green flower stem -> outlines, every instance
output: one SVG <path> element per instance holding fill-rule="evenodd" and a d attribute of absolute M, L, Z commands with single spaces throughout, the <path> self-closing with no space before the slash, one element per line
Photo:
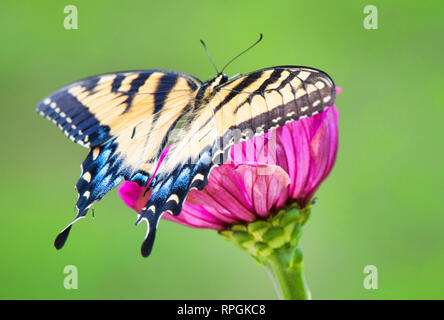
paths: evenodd
<path fill-rule="evenodd" d="M 292 257 L 294 253 L 286 252 L 288 250 L 281 250 L 270 255 L 265 259 L 263 259 L 266 268 L 270 271 L 271 275 L 277 283 L 278 296 L 282 299 L 287 300 L 306 300 L 310 299 L 310 295 L 303 273 L 303 268 L 302 261 L 299 262 L 293 261 Z M 298 247 L 296 250 L 300 250 Z"/>
<path fill-rule="evenodd" d="M 258 220 L 245 225 L 234 225 L 230 229 L 219 232 L 222 236 L 238 245 L 242 249 L 248 252 L 260 265 L 265 266 L 267 270 L 271 273 L 271 277 L 277 287 L 279 298 L 289 300 L 303 300 L 310 299 L 310 294 L 303 273 L 303 256 L 301 248 L 298 246 L 303 226 L 309 218 L 311 208 L 311 204 L 303 208 L 299 208 L 296 203 L 270 216 L 267 220 Z"/>

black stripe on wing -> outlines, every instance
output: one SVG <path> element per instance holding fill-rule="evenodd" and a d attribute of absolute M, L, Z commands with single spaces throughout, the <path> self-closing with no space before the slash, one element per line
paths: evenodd
<path fill-rule="evenodd" d="M 68 138 L 75 142 L 87 147 L 91 146 L 93 147 L 101 144 L 111 139 L 109 127 L 101 124 L 99 120 L 90 112 L 88 108 L 79 101 L 73 94 L 69 93 L 71 85 L 56 92 L 43 100 L 38 104 L 36 109 L 38 113 L 54 123 L 61 129 Z M 100 75 L 85 80 L 80 83 L 88 92 L 93 92 L 93 89 L 97 84 L 100 79 Z"/>
<path fill-rule="evenodd" d="M 257 71 L 259 72 L 254 72 L 244 77 L 244 78 L 240 83 L 236 85 L 223 101 L 222 101 L 215 107 L 214 111 L 215 113 L 219 111 L 223 106 L 231 101 L 234 97 L 238 96 L 238 93 L 243 91 L 244 89 L 257 80 L 261 78 L 262 74 L 262 71 Z"/>
<path fill-rule="evenodd" d="M 140 73 L 138 77 L 133 80 L 132 81 L 130 87 L 129 93 L 134 93 L 138 92 L 140 87 L 144 84 L 151 74 L 152 73 Z M 130 109 L 135 94 L 128 94 L 128 99 L 124 102 L 127 104 L 124 113 L 127 113 Z M 117 87 L 116 92 L 118 89 Z"/>

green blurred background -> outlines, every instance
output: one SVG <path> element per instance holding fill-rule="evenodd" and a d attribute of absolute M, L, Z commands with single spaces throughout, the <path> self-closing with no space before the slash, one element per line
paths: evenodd
<path fill-rule="evenodd" d="M 193 229 L 162 220 L 155 248 L 149 260 L 140 257 L 139 248 L 145 227 L 134 227 L 135 215 L 113 191 L 95 206 L 95 219 L 90 216 L 78 223 L 64 249 L 56 252 L 52 244 L 55 236 L 73 218 L 76 195 L 73 187 L 80 174 L 79 166 L 88 151 L 71 142 L 51 123 L 35 113 L 35 105 L 48 94 L 73 81 L 91 75 L 120 70 L 162 68 L 186 72 L 206 80 L 215 74 L 198 40 L 204 38 L 217 65 L 221 66 L 264 33 L 263 43 L 228 67 L 228 74 L 243 73 L 268 66 L 289 64 L 310 66 L 326 70 L 343 90 L 337 101 L 340 117 L 340 148 L 335 168 L 317 194 L 319 200 L 304 231 L 302 243 L 305 254 L 306 276 L 314 299 L 444 299 L 443 124 L 443 1 L 206 1 L 7 1 L 0 3 L 0 37 L 1 147 L 0 298 L 7 299 L 274 299 L 276 295 L 266 272 L 247 255 L 212 231 Z M 65 265 L 76 265 L 79 272 L 79 290 L 66 290 L 63 285 Z M 63 8 L 70 3 L 78 7 L 79 30 L 65 30 Z M 378 7 L 378 30 L 367 30 L 363 28 L 364 8 L 368 3 Z M 376 265 L 379 272 L 378 290 L 365 290 L 363 269 L 366 265 Z"/>

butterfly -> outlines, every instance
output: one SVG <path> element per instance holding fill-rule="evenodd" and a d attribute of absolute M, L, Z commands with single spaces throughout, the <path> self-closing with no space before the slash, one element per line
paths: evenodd
<path fill-rule="evenodd" d="M 137 224 L 144 220 L 147 224 L 147 232 L 141 248 L 142 256 L 148 256 L 151 252 L 159 219 L 166 213 L 178 215 L 189 191 L 193 189 L 202 190 L 206 185 L 211 169 L 224 162 L 232 145 L 293 121 L 322 112 L 324 108 L 334 104 L 336 96 L 334 82 L 325 72 L 312 68 L 300 66 L 276 66 L 229 78 L 222 72 L 205 82 L 185 73 L 162 70 L 148 70 L 117 72 L 90 77 L 73 83 L 55 92 L 44 99 L 37 105 L 37 112 L 57 125 L 69 139 L 89 149 L 89 153 L 81 166 L 81 176 L 76 185 L 78 196 L 75 219 L 56 237 L 54 244 L 57 249 L 63 248 L 73 224 L 85 216 L 93 204 L 124 180 L 132 181 L 151 190 L 151 195 L 147 203 L 138 214 Z M 171 147 L 160 165 L 160 158 L 166 147 Z"/>

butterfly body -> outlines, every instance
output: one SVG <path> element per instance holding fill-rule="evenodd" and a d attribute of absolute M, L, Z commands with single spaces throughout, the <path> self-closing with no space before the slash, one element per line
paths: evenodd
<path fill-rule="evenodd" d="M 85 79 L 64 87 L 43 100 L 36 108 L 39 113 L 55 123 L 71 140 L 90 149 L 87 157 L 83 163 L 81 176 L 76 186 L 79 195 L 76 218 L 58 235 L 55 244 L 58 249 L 62 247 L 74 222 L 85 216 L 89 208 L 123 180 L 134 181 L 151 189 L 151 197 L 139 214 L 137 222 L 146 221 L 148 230 L 141 252 L 145 256 L 150 254 L 158 221 L 164 213 L 179 214 L 189 190 L 195 188 L 201 190 L 205 186 L 212 168 L 223 163 L 232 145 L 285 124 L 320 112 L 335 101 L 335 85 L 327 74 L 317 69 L 295 66 L 280 66 L 264 69 L 230 79 L 223 72 L 204 83 L 192 76 L 179 72 L 159 70 L 144 70 L 112 73 Z M 160 161 L 162 153 L 169 144 L 170 148 L 164 159 Z"/>

